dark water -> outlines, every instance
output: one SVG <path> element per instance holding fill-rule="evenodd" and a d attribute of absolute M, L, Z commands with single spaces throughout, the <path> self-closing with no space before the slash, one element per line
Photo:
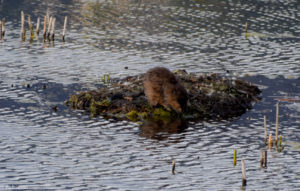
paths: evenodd
<path fill-rule="evenodd" d="M 179 1 L 142 1 L 79 1 L 73 0 L 33 1 L 1 0 L 0 5 L 0 18 L 6 17 L 6 34 L 0 45 L 0 190 L 43 190 L 47 189 L 54 190 L 296 190 L 300 188 L 300 43 L 300 3 L 296 1 Z M 108 74 L 112 77 L 121 77 L 142 73 L 153 66 L 163 66 L 173 69 L 185 69 L 190 72 L 214 72 L 236 78 L 241 77 L 259 85 L 262 90 L 262 100 L 254 105 L 254 108 L 238 118 L 226 121 L 208 121 L 196 123 L 189 122 L 182 130 L 166 129 L 171 124 L 164 124 L 162 131 L 141 128 L 139 124 L 123 121 L 108 120 L 101 117 L 93 118 L 81 111 L 69 110 L 63 103 L 69 95 L 77 91 L 100 87 L 103 74 Z M 56 16 L 56 39 L 54 43 L 43 43 L 41 37 L 37 40 L 21 42 L 20 31 L 20 10 L 30 15 L 34 25 L 38 16 L 43 17 L 48 9 L 50 14 Z M 260 151 L 265 149 L 264 144 L 263 116 L 267 115 L 268 131 L 275 135 L 275 106 L 280 98 L 279 131 L 283 138 L 284 149 L 280 153 L 273 148 L 268 152 L 268 167 L 262 170 L 259 165 Z M 68 30 L 65 44 L 60 41 L 64 16 L 69 16 Z M 241 189 L 241 159 L 245 160 L 247 180 L 247 186 Z M 234 147 L 238 153 L 237 166 L 233 167 L 232 161 Z M 171 172 L 171 165 L 174 158 L 176 162 L 175 176 Z M 244 27 L 248 21 L 248 32 L 245 38 Z"/>

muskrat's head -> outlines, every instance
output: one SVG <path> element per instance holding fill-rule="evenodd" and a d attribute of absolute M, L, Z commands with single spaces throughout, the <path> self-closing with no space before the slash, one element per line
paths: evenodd
<path fill-rule="evenodd" d="M 186 110 L 187 107 L 188 97 L 187 91 L 185 89 L 181 84 L 177 83 L 178 84 L 166 84 L 164 88 L 165 89 L 164 93 L 165 93 L 167 105 L 169 105 L 174 110 L 178 113 L 181 113 Z"/>

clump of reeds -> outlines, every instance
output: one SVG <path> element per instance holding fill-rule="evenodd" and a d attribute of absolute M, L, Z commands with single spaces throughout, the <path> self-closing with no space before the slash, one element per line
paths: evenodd
<path fill-rule="evenodd" d="M 43 40 L 46 41 L 46 40 L 50 41 L 54 41 L 55 39 L 55 26 L 56 18 L 52 16 L 49 19 L 49 15 L 48 10 L 45 16 L 44 15 L 43 28 Z M 23 42 L 26 38 L 25 20 L 25 16 L 23 11 L 21 11 L 21 38 Z M 30 37 L 31 41 L 35 38 L 33 24 L 31 20 L 30 15 L 28 15 L 27 20 L 30 33 Z M 41 21 L 40 17 L 37 18 L 36 29 L 36 36 L 38 40 L 38 38 L 40 31 L 40 25 Z M 63 30 L 62 35 L 63 43 L 65 40 L 66 31 L 67 23 L 67 17 L 65 17 Z M 1 26 L 0 28 L 1 30 Z"/>

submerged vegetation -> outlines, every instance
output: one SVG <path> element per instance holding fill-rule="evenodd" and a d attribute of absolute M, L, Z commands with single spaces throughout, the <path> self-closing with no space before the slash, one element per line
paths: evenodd
<path fill-rule="evenodd" d="M 189 102 L 187 110 L 182 114 L 178 114 L 174 111 L 167 110 L 162 107 L 151 107 L 144 94 L 143 83 L 144 74 L 135 76 L 131 76 L 123 79 L 115 79 L 109 80 L 109 84 L 106 83 L 101 89 L 82 92 L 76 95 L 71 95 L 69 99 L 66 103 L 69 107 L 88 111 L 93 116 L 100 115 L 120 119 L 127 119 L 133 121 L 143 121 L 150 118 L 156 120 L 171 120 L 175 118 L 183 118 L 188 120 L 223 119 L 241 115 L 249 109 L 251 109 L 253 102 L 259 101 L 259 96 L 260 90 L 254 85 L 242 80 L 236 80 L 225 78 L 215 74 L 203 74 L 187 73 L 183 70 L 179 70 L 174 72 L 178 79 L 187 90 L 189 95 Z"/>

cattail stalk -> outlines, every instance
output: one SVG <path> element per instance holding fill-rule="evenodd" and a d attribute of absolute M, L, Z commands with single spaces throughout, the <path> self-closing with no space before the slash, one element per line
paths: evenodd
<path fill-rule="evenodd" d="M 67 16 L 65 16 L 64 23 L 64 25 L 62 37 L 63 43 L 65 41 L 65 37 L 67 22 Z"/>
<path fill-rule="evenodd" d="M 39 36 L 40 28 L 40 17 L 37 18 L 36 32 L 37 36 Z"/>
<path fill-rule="evenodd" d="M 279 121 L 279 103 L 277 103 L 276 106 L 276 121 L 275 128 L 276 126 L 275 139 L 275 143 L 277 146 L 278 135 Z"/>
<path fill-rule="evenodd" d="M 244 160 L 241 160 L 242 175 L 242 186 L 246 186 L 246 181 L 247 183 L 246 177 L 246 173 Z"/>

